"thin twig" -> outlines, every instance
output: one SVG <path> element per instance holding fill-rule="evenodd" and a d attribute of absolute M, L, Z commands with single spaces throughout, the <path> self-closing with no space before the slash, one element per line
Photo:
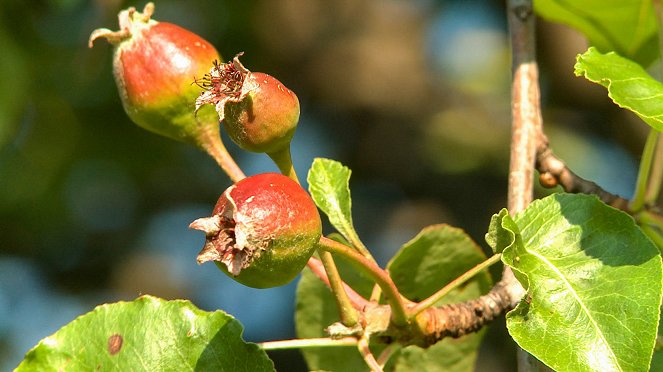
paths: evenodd
<path fill-rule="evenodd" d="M 401 345 L 397 343 L 393 343 L 385 347 L 378 357 L 377 360 L 380 366 L 384 367 L 394 353 L 401 349 Z"/>
<path fill-rule="evenodd" d="M 629 211 L 634 212 L 640 211 L 645 205 L 645 199 L 650 182 L 653 158 L 656 151 L 656 147 L 659 137 L 659 133 L 655 129 L 651 128 L 646 140 L 640 161 L 635 191 L 633 196 L 629 204 Z"/>
<path fill-rule="evenodd" d="M 333 259 L 331 253 L 319 250 L 320 258 L 328 277 L 330 286 L 335 297 L 341 321 L 346 327 L 353 327 L 358 324 L 359 316 L 350 299 L 345 289 L 337 268 Z"/>
<path fill-rule="evenodd" d="M 308 262 L 307 265 L 311 271 L 331 289 L 331 285 L 323 265 L 321 261 L 314 257 L 311 257 Z M 362 296 L 355 291 L 348 285 L 344 281 L 343 283 L 344 291 L 348 296 L 354 308 L 358 310 L 363 310 L 369 302 Z"/>
<path fill-rule="evenodd" d="M 658 199 L 663 183 L 663 134 L 658 133 L 658 139 L 655 152 L 653 157 L 650 178 L 645 197 L 645 207 L 652 207 Z"/>
<path fill-rule="evenodd" d="M 328 347 L 348 347 L 357 345 L 357 339 L 353 337 L 347 337 L 339 339 L 323 338 L 299 339 L 283 340 L 262 342 L 258 344 L 261 349 L 266 350 L 297 349 Z"/>
<path fill-rule="evenodd" d="M 322 236 L 319 243 L 320 248 L 334 254 L 338 254 L 347 258 L 354 262 L 362 269 L 364 273 L 368 275 L 379 285 L 386 296 L 389 303 L 392 307 L 392 320 L 395 325 L 403 326 L 408 323 L 405 306 L 405 300 L 399 292 L 391 278 L 386 271 L 382 269 L 376 264 L 355 250 L 343 244 Z"/>
<path fill-rule="evenodd" d="M 368 337 L 365 334 L 358 340 L 357 345 L 358 349 L 363 358 L 366 363 L 370 368 L 372 372 L 383 372 L 382 366 L 378 363 L 371 351 L 369 345 Z"/>
<path fill-rule="evenodd" d="M 419 303 L 409 311 L 410 317 L 414 317 L 426 309 L 431 307 L 454 289 L 465 283 L 479 273 L 500 260 L 502 254 L 496 254 L 480 263 L 463 274 L 452 281 L 435 293 Z"/>
<path fill-rule="evenodd" d="M 629 201 L 624 198 L 606 191 L 597 184 L 581 177 L 576 174 L 560 159 L 555 155 L 549 147 L 547 139 L 542 133 L 538 140 L 537 151 L 536 167 L 540 174 L 539 179 L 542 186 L 550 188 L 560 185 L 566 192 L 573 193 L 577 193 L 592 194 L 598 196 L 600 200 L 609 205 L 628 212 Z"/>
<path fill-rule="evenodd" d="M 659 133 L 651 167 L 650 182 L 648 183 L 644 201 L 647 207 L 655 204 L 659 195 L 663 181 L 663 134 Z M 661 0 L 652 0 L 657 22 L 659 45 L 659 54 L 663 56 L 663 10 L 661 4 Z M 661 65 L 660 70 L 661 74 L 661 78 L 663 78 L 663 65 Z"/>

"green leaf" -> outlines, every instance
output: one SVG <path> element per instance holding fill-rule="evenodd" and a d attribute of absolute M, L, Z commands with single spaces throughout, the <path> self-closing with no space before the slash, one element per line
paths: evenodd
<path fill-rule="evenodd" d="M 486 256 L 478 245 L 461 229 L 443 224 L 425 227 L 416 237 L 404 244 L 388 264 L 387 268 L 394 282 L 401 293 L 407 298 L 416 302 L 423 300 L 468 270 L 485 260 Z M 465 287 L 461 287 L 460 293 L 472 286 L 471 293 L 481 295 L 490 289 L 491 281 L 490 276 L 487 272 L 483 272 L 467 283 Z M 461 297 L 473 298 L 468 296 L 451 295 L 451 302 L 455 302 Z"/>
<path fill-rule="evenodd" d="M 329 337 L 323 329 L 340 320 L 335 300 L 327 286 L 307 268 L 302 273 L 302 277 L 298 284 L 296 298 L 295 324 L 297 337 L 302 338 L 308 338 Z M 324 348 L 307 348 L 301 350 L 310 370 L 343 371 L 369 371 L 356 347 L 346 347 Z M 341 273 L 343 280 L 364 296 L 370 296 L 371 282 L 356 275 L 352 276 L 346 276 L 348 264 L 340 259 L 335 259 Z"/>
<path fill-rule="evenodd" d="M 551 21 L 568 25 L 584 34 L 592 45 L 604 52 L 615 51 L 620 54 L 647 66 L 657 57 L 659 52 L 655 14 L 650 0 L 548 0 L 534 0 L 535 11 L 544 18 Z"/>
<path fill-rule="evenodd" d="M 516 236 L 513 231 L 517 231 L 517 226 L 513 220 L 509 215 L 507 209 L 503 208 L 499 213 L 492 216 L 489 227 L 489 230 L 485 237 L 486 241 L 492 249 L 494 253 L 501 253 L 506 248 L 512 245 L 515 241 Z"/>
<path fill-rule="evenodd" d="M 424 229 L 414 238 L 403 246 L 390 262 L 387 267 L 399 291 L 410 300 L 417 301 L 423 300 L 468 270 L 486 259 L 482 250 L 463 230 L 446 225 L 434 225 Z M 457 339 L 447 338 L 426 349 L 415 346 L 409 346 L 402 349 L 393 356 L 390 365 L 396 371 L 474 371 L 476 359 L 483 332 L 478 332 Z M 490 290 L 492 282 L 489 272 L 482 272 L 460 287 L 446 295 L 438 304 L 457 303 L 476 298 Z"/>
<path fill-rule="evenodd" d="M 143 296 L 131 302 L 121 302 L 102 305 L 73 321 L 42 341 L 26 354 L 24 361 L 18 366 L 17 371 L 81 371 L 104 370 L 133 371 L 181 371 L 185 370 L 218 371 L 274 371 L 273 363 L 257 345 L 244 342 L 241 338 L 242 325 L 229 315 L 221 311 L 209 312 L 202 311 L 189 302 L 184 300 L 168 301 L 149 296 Z"/>
<path fill-rule="evenodd" d="M 654 351 L 650 368 L 650 371 L 663 371 L 663 325 L 659 319 L 659 327 L 657 345 L 655 351 Z"/>
<path fill-rule="evenodd" d="M 351 199 L 349 185 L 349 179 L 352 171 L 338 162 L 333 160 L 321 158 L 315 158 L 307 177 L 309 185 L 309 191 L 316 204 L 328 217 L 332 225 L 347 239 L 351 242 L 355 242 L 359 240 L 352 221 L 351 208 Z"/>
<path fill-rule="evenodd" d="M 609 97 L 619 106 L 631 111 L 656 130 L 663 131 L 663 84 L 654 79 L 639 64 L 613 53 L 602 54 L 594 48 L 589 48 L 587 52 L 578 56 L 575 66 L 575 75 L 584 77 L 592 82 L 600 84 L 607 88 Z"/>
<path fill-rule="evenodd" d="M 515 218 L 521 238 L 503 252 L 503 261 L 513 268 L 517 277 L 528 291 L 526 298 L 512 311 L 507 314 L 507 329 L 519 345 L 552 368 L 562 371 L 644 371 L 648 369 L 656 336 L 663 278 L 659 251 L 636 225 L 629 215 L 605 205 L 592 195 L 555 194 L 534 202 Z"/>

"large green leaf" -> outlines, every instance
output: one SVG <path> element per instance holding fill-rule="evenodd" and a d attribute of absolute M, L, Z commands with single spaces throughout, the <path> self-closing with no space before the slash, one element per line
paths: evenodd
<path fill-rule="evenodd" d="M 566 24 L 583 33 L 588 39 L 591 45 L 604 52 L 614 51 L 647 66 L 658 56 L 657 27 L 651 0 L 534 0 L 535 11 L 541 16 L 551 21 Z"/>
<path fill-rule="evenodd" d="M 295 321 L 297 337 L 302 338 L 328 337 L 324 329 L 340 319 L 335 300 L 328 287 L 307 268 L 302 273 L 302 277 L 298 284 L 296 298 L 296 304 Z M 310 348 L 302 349 L 302 353 L 310 370 L 341 371 L 369 371 L 356 347 L 336 347 L 334 348 Z M 370 295 L 371 282 L 356 275 L 347 275 L 347 270 L 343 270 L 349 266 L 338 258 L 336 262 L 344 280 L 364 296 Z"/>
<path fill-rule="evenodd" d="M 600 53 L 594 48 L 590 48 L 583 54 L 578 56 L 575 66 L 575 75 L 584 77 L 592 82 L 600 84 L 607 88 L 609 97 L 618 105 L 633 112 L 648 124 L 659 131 L 663 131 L 663 84 L 651 77 L 640 65 L 613 52 L 605 54 Z"/>
<path fill-rule="evenodd" d="M 168 301 L 149 296 L 143 296 L 131 302 L 121 302 L 99 306 L 89 313 L 81 316 L 52 335 L 42 340 L 36 347 L 29 351 L 16 371 L 150 371 L 264 371 L 273 371 L 273 363 L 257 345 L 244 342 L 241 338 L 242 325 L 229 315 L 221 311 L 209 312 L 202 311 L 189 302 L 184 300 Z"/>
<path fill-rule="evenodd" d="M 555 194 L 534 202 L 515 218 L 520 231 L 515 231 L 516 243 L 503 251 L 503 261 L 512 267 L 517 277 L 528 290 L 527 296 L 507 317 L 507 327 L 512 336 L 520 346 L 554 369 L 561 371 L 644 371 L 648 369 L 656 336 L 663 279 L 659 251 L 635 224 L 631 216 L 605 205 L 592 195 Z"/>
<path fill-rule="evenodd" d="M 663 371 L 663 345 L 660 344 L 663 342 L 663 325 L 659 319 L 659 330 L 656 350 L 654 352 L 650 368 L 650 371 Z"/>
<path fill-rule="evenodd" d="M 486 259 L 483 252 L 463 230 L 446 225 L 434 225 L 424 229 L 414 238 L 405 244 L 389 263 L 387 268 L 400 292 L 409 299 L 415 301 L 423 300 L 468 270 Z M 402 349 L 392 357 L 394 361 L 388 366 L 397 371 L 474 371 L 476 359 L 483 332 L 479 332 L 456 339 L 447 338 L 426 349 L 415 346 L 409 346 Z M 492 281 L 489 273 L 483 272 L 443 298 L 438 304 L 457 303 L 476 298 L 489 291 Z"/>
<path fill-rule="evenodd" d="M 389 270 L 400 291 L 409 299 L 424 299 L 470 268 L 486 258 L 477 245 L 461 230 L 444 225 L 437 225 L 425 229 L 411 241 L 405 244 L 389 264 Z M 389 371 L 408 371 L 415 370 L 438 371 L 472 371 L 482 333 L 469 335 L 458 339 L 446 339 L 426 349 L 415 346 L 408 346 L 395 353 L 385 368 Z M 297 296 L 296 324 L 298 337 L 304 338 L 325 337 L 324 328 L 339 320 L 335 301 L 327 287 L 307 269 L 298 285 Z M 368 371 L 356 348 L 342 348 L 323 348 L 302 350 L 310 370 L 351 371 Z M 440 303 L 458 302 L 477 297 L 489 290 L 491 283 L 490 275 L 482 273 L 458 289 L 448 294 Z M 372 282 L 351 272 L 352 266 L 341 259 L 337 260 L 343 279 L 365 296 L 371 295 Z M 380 344 L 371 346 L 375 353 L 379 353 L 382 347 Z"/>
<path fill-rule="evenodd" d="M 307 177 L 309 185 L 309 191 L 316 204 L 328 217 L 332 225 L 347 239 L 352 243 L 359 240 L 353 224 L 351 212 L 351 199 L 349 185 L 349 179 L 352 171 L 338 162 L 333 160 L 321 158 L 315 158 Z"/>
<path fill-rule="evenodd" d="M 415 237 L 403 245 L 386 267 L 400 292 L 407 298 L 416 302 L 423 300 L 471 268 L 484 261 L 486 257 L 480 247 L 461 229 L 444 224 L 426 227 Z M 463 297 L 470 299 L 474 295 L 485 293 L 490 289 L 491 279 L 487 272 L 483 272 L 470 281 L 458 291 L 452 292 L 449 296 L 452 303 Z M 460 294 L 468 289 L 473 295 L 466 296 Z"/>

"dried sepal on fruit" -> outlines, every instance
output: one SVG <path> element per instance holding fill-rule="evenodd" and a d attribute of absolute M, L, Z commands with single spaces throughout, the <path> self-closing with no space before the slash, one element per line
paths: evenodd
<path fill-rule="evenodd" d="M 239 60 L 241 52 L 231 62 L 225 63 L 215 62 L 209 72 L 195 81 L 206 90 L 196 99 L 196 111 L 206 105 L 213 105 L 216 109 L 218 115 L 231 139 L 243 149 L 254 152 L 273 154 L 288 149 L 299 120 L 300 110 L 299 100 L 295 94 L 275 78 L 267 74 L 258 72 L 252 72 L 245 68 Z"/>
<path fill-rule="evenodd" d="M 213 211 L 212 216 L 198 219 L 189 226 L 206 233 L 206 242 L 197 259 L 200 264 L 212 260 L 225 273 L 237 281 L 250 287 L 263 288 L 283 285 L 294 279 L 303 268 L 317 247 L 321 234 L 321 221 L 316 206 L 306 191 L 298 184 L 287 177 L 276 173 L 266 173 L 249 177 L 226 189 L 219 199 Z"/>

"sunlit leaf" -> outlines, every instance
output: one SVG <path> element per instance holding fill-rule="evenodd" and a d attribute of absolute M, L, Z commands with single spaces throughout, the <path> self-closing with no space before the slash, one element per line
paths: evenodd
<path fill-rule="evenodd" d="M 307 178 L 311 195 L 316 204 L 328 217 L 331 224 L 347 239 L 351 242 L 359 240 L 353 224 L 351 212 L 351 199 L 349 185 L 351 170 L 343 165 L 339 162 L 333 160 L 321 158 L 316 158 L 313 162 Z"/>
<path fill-rule="evenodd" d="M 104 370 L 127 371 L 181 371 L 186 370 L 213 371 L 273 371 L 273 363 L 257 345 L 244 342 L 241 337 L 242 325 L 229 315 L 221 311 L 209 312 L 202 311 L 189 302 L 184 300 L 168 301 L 149 296 L 143 296 L 132 302 L 121 302 L 103 305 L 69 323 L 54 334 L 42 340 L 36 347 L 29 351 L 16 371 L 89 371 Z"/>
<path fill-rule="evenodd" d="M 316 338 L 330 336 L 323 330 L 333 323 L 338 322 L 340 318 L 335 300 L 328 287 L 307 268 L 303 272 L 297 287 L 295 321 L 297 338 Z M 302 349 L 302 353 L 310 370 L 343 371 L 369 371 L 356 347 L 342 347 L 322 348 L 310 348 Z M 363 295 L 368 296 L 372 286 L 369 281 L 358 276 L 347 276 L 347 270 L 342 270 L 346 265 L 340 260 L 336 260 L 344 280 Z"/>
<path fill-rule="evenodd" d="M 654 79 L 637 63 L 613 53 L 602 54 L 594 48 L 590 48 L 587 52 L 577 57 L 577 62 L 575 66 L 575 72 L 576 76 L 582 76 L 591 81 L 602 85 L 607 88 L 609 97 L 618 105 L 633 112 L 649 125 L 659 131 L 663 131 L 663 84 Z"/>
<path fill-rule="evenodd" d="M 528 290 L 527 296 L 507 317 L 507 327 L 512 336 L 520 346 L 554 369 L 564 371 L 646 371 L 649 366 L 656 337 L 663 278 L 659 251 L 635 224 L 631 216 L 605 205 L 592 195 L 555 194 L 533 203 L 515 219 L 520 231 L 513 231 L 523 239 L 503 251 L 503 261 L 512 267 L 517 277 Z"/>
<path fill-rule="evenodd" d="M 534 0 L 535 11 L 541 16 L 551 21 L 568 25 L 583 33 L 588 39 L 591 45 L 596 47 L 603 52 L 615 51 L 620 54 L 647 66 L 656 58 L 659 53 L 656 22 L 651 0 L 572 0 Z"/>

